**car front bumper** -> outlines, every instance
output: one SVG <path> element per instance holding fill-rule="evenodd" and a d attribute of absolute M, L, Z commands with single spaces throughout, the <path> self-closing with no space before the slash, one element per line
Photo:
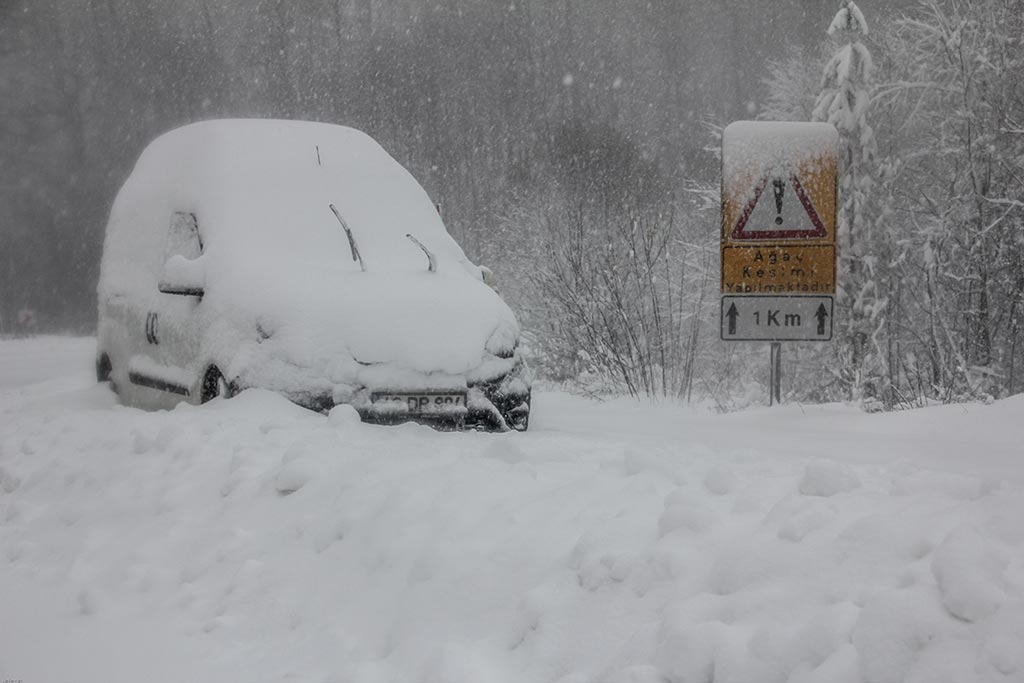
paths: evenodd
<path fill-rule="evenodd" d="M 525 363 L 519 361 L 511 370 L 496 378 L 457 388 L 450 385 L 434 388 L 339 386 L 328 389 L 299 390 L 289 389 L 279 391 L 291 401 L 310 410 L 326 413 L 338 405 L 352 405 L 365 423 L 389 425 L 415 421 L 441 430 L 525 431 L 529 423 L 531 395 L 529 376 Z M 415 398 L 433 400 L 457 395 L 460 399 L 429 406 L 425 409 L 417 409 Z M 408 401 L 382 400 L 382 398 L 409 397 Z"/>

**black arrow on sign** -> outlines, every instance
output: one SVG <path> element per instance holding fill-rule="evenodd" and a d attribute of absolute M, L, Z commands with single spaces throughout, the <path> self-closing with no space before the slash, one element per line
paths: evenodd
<path fill-rule="evenodd" d="M 829 315 L 824 305 L 825 304 L 820 304 L 815 315 L 818 323 L 817 330 L 817 335 L 825 335 L 825 322 Z"/>
<path fill-rule="evenodd" d="M 728 321 L 728 334 L 732 335 L 736 334 L 736 324 L 739 314 L 735 305 L 735 303 L 732 303 L 726 314 Z"/>

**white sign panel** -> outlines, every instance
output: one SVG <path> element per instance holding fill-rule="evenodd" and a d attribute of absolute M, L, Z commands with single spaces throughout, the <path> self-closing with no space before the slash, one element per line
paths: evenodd
<path fill-rule="evenodd" d="M 721 300 L 721 339 L 729 341 L 830 341 L 832 337 L 833 296 L 805 296 L 724 295 Z"/>

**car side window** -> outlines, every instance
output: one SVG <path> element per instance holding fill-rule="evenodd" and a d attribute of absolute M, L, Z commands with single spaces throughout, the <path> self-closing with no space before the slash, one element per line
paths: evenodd
<path fill-rule="evenodd" d="M 203 252 L 203 243 L 199 233 L 197 219 L 194 213 L 188 212 L 174 212 L 171 217 L 165 252 L 165 260 L 177 255 L 179 255 L 189 260 L 197 259 Z"/>

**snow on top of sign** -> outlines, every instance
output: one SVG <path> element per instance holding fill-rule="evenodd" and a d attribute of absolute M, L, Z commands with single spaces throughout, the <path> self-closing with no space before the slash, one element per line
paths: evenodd
<path fill-rule="evenodd" d="M 738 121 L 727 126 L 723 133 L 723 162 L 727 168 L 740 169 L 758 168 L 767 170 L 779 166 L 791 167 L 806 161 L 816 159 L 827 153 L 835 154 L 838 143 L 838 133 L 833 125 L 825 123 Z"/>
<path fill-rule="evenodd" d="M 764 177 L 786 177 L 803 164 L 820 162 L 823 157 L 837 158 L 839 134 L 833 125 L 825 123 L 738 121 L 727 126 L 723 132 L 723 158 L 724 189 L 728 196 L 744 196 L 753 191 L 755 185 Z"/>

